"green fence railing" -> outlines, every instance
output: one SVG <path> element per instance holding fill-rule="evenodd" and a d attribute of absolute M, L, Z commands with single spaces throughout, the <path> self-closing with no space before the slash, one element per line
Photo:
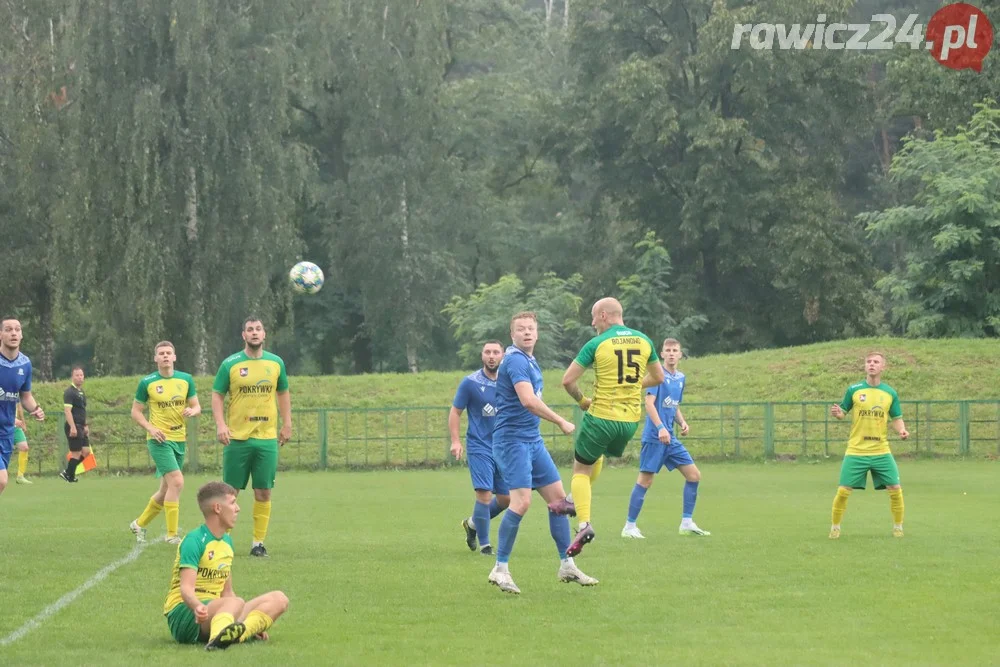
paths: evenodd
<path fill-rule="evenodd" d="M 447 423 L 448 407 L 414 407 L 298 409 L 294 411 L 294 438 L 281 450 L 280 467 L 284 469 L 322 469 L 434 467 L 456 463 L 450 456 Z M 697 460 L 753 460 L 842 457 L 850 427 L 850 419 L 839 421 L 829 415 L 830 402 L 708 403 L 684 403 L 683 410 L 692 431 L 682 440 Z M 891 446 L 895 454 L 952 457 L 1000 455 L 1000 399 L 956 401 L 907 401 L 902 407 L 910 438 L 904 442 L 890 432 Z M 144 434 L 121 409 L 90 412 L 91 439 L 101 472 L 149 472 L 155 469 L 145 446 Z M 49 475 L 61 469 L 67 449 L 60 416 L 42 423 L 28 423 L 28 440 L 31 448 L 29 471 Z M 193 471 L 221 471 L 222 447 L 216 440 L 214 422 L 208 413 L 189 421 L 186 469 Z M 542 421 L 542 433 L 556 461 L 565 465 L 572 457 L 572 437 L 563 435 L 553 424 Z M 579 423 L 580 411 L 574 406 L 561 405 L 553 409 Z M 625 452 L 626 461 L 638 456 L 641 428 Z"/>

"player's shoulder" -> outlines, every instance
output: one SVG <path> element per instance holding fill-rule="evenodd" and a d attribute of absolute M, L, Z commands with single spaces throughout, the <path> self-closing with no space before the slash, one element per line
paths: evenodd
<path fill-rule="evenodd" d="M 849 386 L 847 391 L 852 393 L 861 389 L 870 385 L 868 385 L 866 380 L 862 380 Z"/>
<path fill-rule="evenodd" d="M 885 382 L 881 382 L 878 389 L 887 393 L 896 398 L 898 398 L 898 392 L 891 386 Z"/>
<path fill-rule="evenodd" d="M 193 376 L 189 373 L 177 370 L 174 370 L 174 378 L 179 380 L 184 381 L 190 384 L 194 384 L 194 380 Z"/>
<path fill-rule="evenodd" d="M 244 351 L 241 350 L 225 358 L 222 362 L 221 366 L 230 366 L 241 361 L 247 360 L 248 358 Z"/>
<path fill-rule="evenodd" d="M 271 361 L 279 364 L 284 365 L 283 359 L 277 355 L 271 352 L 265 350 L 262 354 L 261 360 Z"/>
<path fill-rule="evenodd" d="M 158 371 L 155 371 L 145 376 L 140 379 L 140 384 L 148 384 L 156 381 L 161 377 Z"/>
<path fill-rule="evenodd" d="M 0 355 L 0 366 L 15 368 L 26 366 L 30 366 L 31 364 L 30 358 L 22 352 L 18 352 L 18 355 L 12 360 L 8 359 L 2 355 Z"/>

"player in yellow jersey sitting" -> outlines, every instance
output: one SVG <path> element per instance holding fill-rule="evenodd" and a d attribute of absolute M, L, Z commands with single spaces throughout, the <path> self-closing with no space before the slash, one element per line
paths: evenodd
<path fill-rule="evenodd" d="M 897 465 L 890 451 L 888 440 L 888 424 L 890 420 L 894 429 L 904 441 L 909 435 L 904 423 L 899 399 L 895 390 L 880 379 L 886 365 L 884 354 L 872 351 L 865 358 L 866 380 L 850 386 L 842 402 L 831 406 L 830 414 L 839 420 L 850 412 L 853 418 L 847 450 L 842 465 L 838 490 L 833 502 L 832 521 L 829 537 L 834 540 L 840 537 L 842 519 L 852 489 L 865 489 L 869 470 L 875 490 L 888 489 L 893 520 L 893 536 L 903 537 L 904 502 Z"/>
<path fill-rule="evenodd" d="M 147 448 L 156 468 L 156 476 L 161 478 L 158 491 L 151 497 L 144 512 L 129 525 L 138 542 L 145 541 L 146 527 L 161 511 L 165 511 L 166 527 L 165 541 L 174 544 L 181 543 L 178 535 L 179 519 L 179 501 L 184 482 L 182 470 L 186 452 L 186 419 L 200 414 L 201 409 L 192 376 L 174 369 L 176 354 L 174 346 L 170 341 L 160 341 L 154 348 L 154 360 L 157 365 L 157 371 L 141 379 L 134 398 L 131 416 L 147 433 Z M 149 409 L 149 419 L 142 413 L 147 405 Z"/>
<path fill-rule="evenodd" d="M 234 555 L 232 542 L 228 533 L 234 526 L 240 509 L 236 501 L 236 490 L 227 484 L 215 481 L 207 483 L 198 490 L 197 501 L 206 521 L 197 529 L 188 533 L 179 546 L 164 607 L 164 613 L 172 636 L 178 643 L 189 644 L 205 642 L 207 650 L 224 649 L 233 644 L 255 638 L 267 640 L 266 630 L 288 609 L 289 600 L 282 591 L 273 591 L 248 601 L 236 596 L 233 585 L 232 566 Z"/>
<path fill-rule="evenodd" d="M 664 381 L 664 372 L 652 341 L 643 333 L 624 325 L 622 305 L 615 299 L 608 297 L 596 302 L 592 308 L 592 325 L 598 334 L 585 345 L 566 371 L 562 381 L 563 386 L 585 412 L 575 443 L 573 473 L 571 488 L 579 523 L 577 533 L 567 552 L 568 556 L 575 556 L 596 536 L 591 524 L 591 488 L 601 471 L 605 454 L 620 458 L 644 415 L 643 389 L 655 387 Z M 594 400 L 583 396 L 576 383 L 590 365 L 595 369 Z"/>
<path fill-rule="evenodd" d="M 244 322 L 242 336 L 245 343 L 244 350 L 228 357 L 221 364 L 213 386 L 212 409 L 217 428 L 217 439 L 224 445 L 223 462 L 223 480 L 237 489 L 244 490 L 251 478 L 254 495 L 253 518 L 253 541 L 250 556 L 269 557 L 264 545 L 271 513 L 271 496 L 277 471 L 279 447 L 291 439 L 292 431 L 291 401 L 285 365 L 281 358 L 264 350 L 265 330 L 258 316 L 249 316 Z M 224 409 L 224 395 L 229 394 L 228 415 Z M 279 432 L 277 423 L 279 410 L 282 424 Z"/>

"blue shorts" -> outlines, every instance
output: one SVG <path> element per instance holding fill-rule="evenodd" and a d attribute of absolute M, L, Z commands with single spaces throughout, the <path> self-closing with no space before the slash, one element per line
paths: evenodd
<path fill-rule="evenodd" d="M 495 442 L 493 446 L 494 459 L 499 466 L 505 481 L 509 489 L 538 489 L 561 480 L 560 474 L 544 444 L 543 440 L 540 438 L 531 442 Z"/>
<path fill-rule="evenodd" d="M 0 437 L 0 470 L 5 470 L 8 468 L 10 459 L 14 446 L 14 440 L 13 435 L 5 437 Z"/>
<path fill-rule="evenodd" d="M 499 467 L 491 454 L 483 452 L 468 452 L 467 459 L 473 487 L 476 491 L 491 491 L 495 494 L 502 495 L 509 495 L 509 489 L 505 483 Z"/>
<path fill-rule="evenodd" d="M 651 442 L 643 439 L 641 445 L 639 472 L 657 474 L 664 465 L 669 472 L 680 466 L 695 463 L 690 454 L 680 441 L 672 438 L 670 445 L 665 445 L 658 441 Z"/>

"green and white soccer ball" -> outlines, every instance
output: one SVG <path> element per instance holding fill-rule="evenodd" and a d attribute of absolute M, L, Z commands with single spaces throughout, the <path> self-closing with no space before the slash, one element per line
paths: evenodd
<path fill-rule="evenodd" d="M 311 262 L 305 261 L 301 261 L 294 265 L 289 273 L 289 278 L 293 289 L 297 292 L 305 294 L 315 294 L 321 289 L 324 283 L 324 275 L 320 267 Z"/>

